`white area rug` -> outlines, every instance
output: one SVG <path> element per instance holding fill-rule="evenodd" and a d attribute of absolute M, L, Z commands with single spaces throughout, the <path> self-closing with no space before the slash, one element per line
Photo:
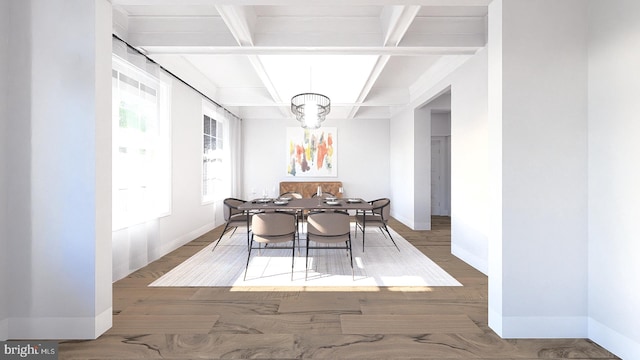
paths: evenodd
<path fill-rule="evenodd" d="M 160 287 L 285 287 L 289 286 L 348 287 L 462 286 L 459 282 L 394 231 L 389 229 L 400 250 L 377 228 L 367 229 L 366 236 L 365 251 L 362 250 L 362 233 L 358 231 L 358 238 L 354 240 L 354 230 L 352 225 L 352 240 L 354 271 L 353 278 L 347 251 L 343 249 L 319 250 L 310 250 L 308 278 L 305 282 L 305 251 L 306 241 L 302 235 L 300 254 L 296 249 L 293 279 L 291 281 L 291 250 L 268 249 L 260 251 L 253 249 L 245 282 L 243 278 L 247 256 L 247 240 L 245 228 L 239 228 L 233 236 L 225 235 L 216 249 L 212 253 L 213 244 L 208 246 L 154 282 L 149 286 Z"/>

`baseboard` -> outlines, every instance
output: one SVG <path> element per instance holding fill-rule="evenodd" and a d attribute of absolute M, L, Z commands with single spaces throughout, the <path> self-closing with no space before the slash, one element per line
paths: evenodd
<path fill-rule="evenodd" d="M 415 231 L 424 230 L 431 230 L 431 222 L 415 222 L 413 227 L 412 230 L 417 230 Z"/>
<path fill-rule="evenodd" d="M 413 220 L 409 219 L 404 217 L 399 214 L 396 214 L 392 211 L 390 215 L 395 219 L 405 225 L 409 227 L 409 228 L 413 228 Z"/>
<path fill-rule="evenodd" d="M 452 243 L 451 246 L 451 253 L 455 256 L 484 274 L 488 276 L 488 263 L 486 259 L 481 258 L 461 247 Z"/>
<path fill-rule="evenodd" d="M 534 316 L 530 317 L 513 317 L 503 316 L 501 320 L 502 326 L 502 330 L 500 336 L 507 339 L 530 338 L 588 338 L 587 326 L 588 320 L 586 316 L 564 317 L 538 317 Z"/>
<path fill-rule="evenodd" d="M 16 339 L 56 339 L 63 340 L 67 339 L 86 340 L 91 340 L 95 339 L 111 327 L 111 321 L 112 307 L 102 313 L 94 317 L 73 317 L 13 318 L 9 319 L 9 326 L 7 338 Z"/>
<path fill-rule="evenodd" d="M 114 308 L 110 307 L 104 311 L 96 317 L 95 324 L 95 338 L 97 338 L 108 330 L 113 326 L 113 309 Z"/>
<path fill-rule="evenodd" d="M 502 331 L 503 333 L 502 320 L 502 314 L 495 311 L 489 306 L 488 313 L 488 324 L 491 329 L 499 336 L 502 338 L 503 336 Z"/>
<path fill-rule="evenodd" d="M 4 341 L 8 339 L 9 338 L 8 329 L 9 320 L 7 319 L 3 319 L 1 320 L 0 321 L 0 341 Z"/>
<path fill-rule="evenodd" d="M 179 237 L 164 245 L 162 251 L 165 255 L 179 248 L 189 242 L 199 237 L 216 228 L 216 224 L 212 222 L 206 224 Z"/>
<path fill-rule="evenodd" d="M 636 359 L 640 358 L 640 342 L 635 341 L 620 333 L 589 317 L 588 322 L 588 327 L 589 339 L 590 339 L 622 359 Z"/>
<path fill-rule="evenodd" d="M 163 245 L 158 249 L 153 251 L 154 257 L 149 259 L 145 253 L 140 259 L 133 259 L 129 258 L 129 261 L 119 264 L 113 266 L 112 273 L 112 281 L 114 282 L 119 280 L 167 254 L 179 248 L 189 242 L 201 236 L 214 229 L 216 226 L 214 222 L 210 222 L 196 229 L 171 240 Z M 153 239 L 157 241 L 157 237 Z M 134 267 L 133 264 L 137 264 Z"/>

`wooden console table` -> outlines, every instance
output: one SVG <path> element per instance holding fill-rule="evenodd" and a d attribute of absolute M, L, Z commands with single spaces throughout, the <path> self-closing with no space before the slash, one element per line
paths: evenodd
<path fill-rule="evenodd" d="M 328 192 L 341 199 L 342 195 L 339 190 L 342 186 L 342 182 L 338 181 L 286 181 L 284 182 L 280 182 L 280 194 L 288 192 L 296 192 L 301 194 L 305 198 L 309 198 L 316 194 L 318 186 L 321 186 L 323 192 Z"/>

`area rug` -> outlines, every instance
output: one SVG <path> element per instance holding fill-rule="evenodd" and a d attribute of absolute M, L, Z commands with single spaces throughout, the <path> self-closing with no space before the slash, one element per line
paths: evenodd
<path fill-rule="evenodd" d="M 352 274 L 347 251 L 343 249 L 326 249 L 310 250 L 307 279 L 305 281 L 305 243 L 304 234 L 301 235 L 300 248 L 296 250 L 292 280 L 291 249 L 273 249 L 253 250 L 245 280 L 244 275 L 247 256 L 247 241 L 246 232 L 241 228 L 231 236 L 225 235 L 216 249 L 212 253 L 213 243 L 203 249 L 149 285 L 155 287 L 331 287 L 407 287 L 462 286 L 459 282 L 392 229 L 389 230 L 400 250 L 396 248 L 386 234 L 376 228 L 367 229 L 364 252 L 362 246 L 362 234 L 359 230 L 357 239 L 353 238 L 355 231 L 352 223 L 353 257 L 354 270 Z"/>

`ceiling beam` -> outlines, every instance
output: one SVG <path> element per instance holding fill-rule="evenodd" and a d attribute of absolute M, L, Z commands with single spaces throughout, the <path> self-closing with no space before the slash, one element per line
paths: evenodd
<path fill-rule="evenodd" d="M 254 44 L 253 33 L 253 28 L 256 22 L 256 16 L 251 7 L 247 7 L 231 5 L 220 5 L 215 7 L 241 48 L 252 48 Z M 257 54 L 248 55 L 248 59 L 252 65 L 255 71 L 275 103 L 282 103 L 282 99 L 259 59 Z M 284 116 L 289 116 L 290 114 L 281 109 Z"/>
<path fill-rule="evenodd" d="M 482 44 L 463 46 L 416 46 L 384 47 L 378 46 L 370 47 L 291 47 L 287 46 L 275 47 L 261 47 L 257 46 L 251 47 L 227 46 L 158 46 L 153 45 L 143 46 L 145 50 L 150 54 L 170 54 L 177 55 L 200 54 L 223 55 L 367 55 L 410 56 L 437 55 L 473 55 L 485 45 L 483 40 Z"/>
<path fill-rule="evenodd" d="M 397 6 L 385 7 L 380 17 L 371 16 L 365 17 L 310 17 L 288 16 L 266 17 L 255 16 L 251 8 L 227 5 L 218 7 L 219 15 L 189 16 L 129 16 L 127 32 L 130 39 L 135 39 L 134 46 L 194 46 L 227 47 L 237 45 L 244 47 L 276 48 L 281 47 L 308 48 L 341 47 L 391 47 L 399 45 L 408 46 L 484 46 L 486 35 L 486 20 L 484 16 L 470 17 L 445 17 L 437 16 L 415 17 L 420 8 L 416 6 Z"/>
<path fill-rule="evenodd" d="M 229 30 L 240 46 L 253 46 L 253 25 L 256 17 L 251 8 L 241 6 L 227 5 L 217 5 L 216 9 L 227 26 Z"/>
<path fill-rule="evenodd" d="M 261 80 L 267 90 L 275 103 L 282 103 L 282 99 L 281 97 L 267 73 L 262 63 L 257 55 L 250 55 L 248 58 L 252 65 L 258 76 Z M 290 115 L 287 111 L 284 115 L 288 116 Z"/>
<path fill-rule="evenodd" d="M 492 0 L 394 0 L 349 0 L 348 6 L 376 6 L 399 5 L 438 6 L 488 6 Z M 345 0 L 306 0 L 302 2 L 299 0 L 233 0 L 233 5 L 276 6 L 344 6 Z M 170 5 L 182 6 L 193 5 L 207 5 L 211 6 L 218 5 L 226 5 L 230 4 L 231 0 L 112 0 L 113 5 L 134 6 L 132 5 L 147 6 Z"/>
<path fill-rule="evenodd" d="M 383 14 L 385 14 L 385 18 L 388 18 L 384 46 L 391 47 L 398 46 L 400 42 L 407 32 L 409 28 L 414 21 L 420 9 L 420 6 L 388 6 L 383 9 Z"/>
<path fill-rule="evenodd" d="M 390 58 L 387 54 L 382 56 L 379 56 L 368 78 L 359 94 L 357 98 L 357 102 L 350 111 L 346 119 L 353 119 L 356 115 L 361 106 L 357 104 L 362 104 L 370 92 L 373 86 L 384 69 Z"/>
<path fill-rule="evenodd" d="M 381 16 L 381 20 L 387 25 L 385 30 L 384 45 L 385 49 L 389 47 L 394 48 L 400 43 L 420 10 L 420 6 L 388 6 L 383 9 Z M 362 103 L 364 102 L 390 59 L 390 55 L 381 55 L 377 60 L 357 99 L 357 103 Z M 348 119 L 353 119 L 361 107 L 356 104 L 349 113 Z"/>
<path fill-rule="evenodd" d="M 282 107 L 288 110 L 290 104 L 289 100 L 278 103 L 274 102 L 266 92 L 261 87 L 240 87 L 226 88 L 222 87 L 217 89 L 216 100 L 228 106 L 235 107 L 252 107 L 256 106 L 265 107 Z M 368 99 L 363 103 L 355 103 L 351 102 L 347 103 L 337 102 L 332 101 L 331 107 L 352 107 L 356 105 L 363 107 L 377 107 L 400 106 L 409 103 L 410 99 L 408 90 L 404 88 L 396 88 L 394 89 L 386 89 L 372 99 Z"/>

